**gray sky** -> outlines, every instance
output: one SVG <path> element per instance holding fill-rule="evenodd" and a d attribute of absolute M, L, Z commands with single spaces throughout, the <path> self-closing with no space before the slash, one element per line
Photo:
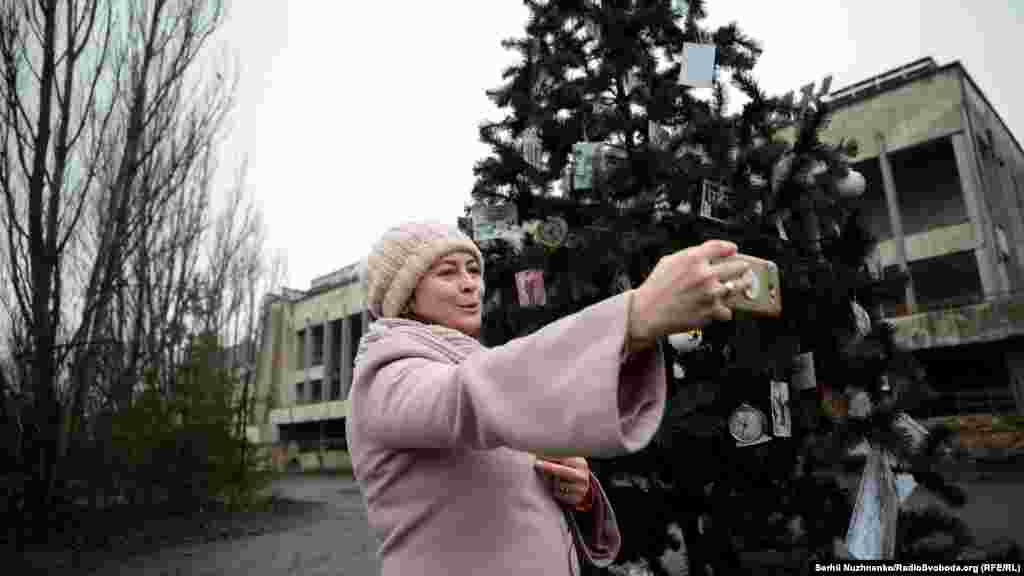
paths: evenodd
<path fill-rule="evenodd" d="M 500 84 L 502 69 L 516 60 L 499 46 L 502 38 L 521 35 L 528 11 L 519 0 L 349 2 L 237 0 L 219 42 L 237 58 L 241 84 L 231 129 L 222 146 L 220 182 L 226 190 L 241 159 L 249 157 L 248 189 L 264 212 L 271 250 L 282 252 L 288 261 L 288 286 L 305 289 L 312 279 L 360 259 L 386 227 L 409 218 L 433 218 L 453 223 L 470 197 L 473 164 L 489 152 L 476 138 L 479 121 L 500 117 L 484 92 Z M 1024 81 L 1020 57 L 1024 27 L 1024 0 L 783 0 L 775 2 L 740 0 L 708 0 L 710 24 L 734 22 L 765 47 L 755 74 L 769 95 L 780 94 L 833 74 L 833 90 L 928 55 L 942 65 L 959 59 L 1016 136 L 1024 140 Z"/>

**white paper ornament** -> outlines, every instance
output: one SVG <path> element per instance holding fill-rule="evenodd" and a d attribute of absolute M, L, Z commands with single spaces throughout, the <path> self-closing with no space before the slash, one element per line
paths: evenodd
<path fill-rule="evenodd" d="M 863 471 L 853 512 L 846 537 L 846 546 L 852 557 L 861 560 L 880 560 L 893 558 L 895 550 L 896 526 L 899 506 L 897 489 L 889 455 L 874 447 L 867 458 L 867 462 Z"/>
<path fill-rule="evenodd" d="M 674 15 L 678 18 L 682 19 L 686 19 L 689 14 L 689 2 L 686 0 L 672 0 L 672 7 Z"/>
<path fill-rule="evenodd" d="M 850 169 L 846 177 L 836 182 L 836 188 L 840 197 L 847 198 L 853 198 L 861 196 L 864 192 L 866 188 L 866 182 L 864 176 L 857 171 Z"/>
<path fill-rule="evenodd" d="M 770 389 L 771 391 L 770 397 L 772 418 L 772 434 L 777 437 L 791 437 L 791 417 L 789 401 L 789 383 L 777 381 L 772 381 Z"/>
<path fill-rule="evenodd" d="M 693 331 L 678 333 L 669 335 L 668 340 L 673 349 L 680 353 L 686 353 L 691 352 L 699 348 L 702 343 L 702 330 L 693 330 Z"/>
<path fill-rule="evenodd" d="M 664 149 L 670 141 L 670 134 L 666 129 L 656 122 L 649 120 L 648 123 L 648 141 L 652 147 L 659 149 Z"/>
<path fill-rule="evenodd" d="M 710 44 L 684 43 L 683 58 L 679 81 L 681 84 L 697 88 L 709 88 L 713 85 L 715 74 L 715 67 L 716 45 Z"/>
<path fill-rule="evenodd" d="M 521 154 L 526 162 L 537 170 L 543 170 L 543 148 L 537 128 L 531 126 L 524 131 L 521 137 L 519 146 Z"/>
<path fill-rule="evenodd" d="M 589 142 L 579 142 L 573 145 L 573 178 L 572 183 L 574 189 L 579 190 L 591 189 L 593 186 L 593 181 L 595 158 L 597 150 L 597 144 Z"/>
<path fill-rule="evenodd" d="M 516 205 L 511 203 L 496 205 L 487 205 L 478 202 L 471 208 L 471 219 L 473 227 L 473 237 L 477 243 L 484 243 L 509 235 L 514 237 L 518 231 L 518 213 Z"/>

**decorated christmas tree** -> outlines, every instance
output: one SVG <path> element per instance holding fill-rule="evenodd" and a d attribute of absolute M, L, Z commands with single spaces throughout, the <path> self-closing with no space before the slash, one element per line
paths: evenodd
<path fill-rule="evenodd" d="M 960 521 L 938 511 L 899 513 L 900 502 L 914 485 L 936 492 L 947 504 L 962 505 L 965 496 L 934 471 L 936 449 L 948 438 L 942 430 L 927 431 L 905 414 L 924 378 L 911 356 L 894 346 L 892 329 L 874 313 L 881 302 L 901 293 L 903 278 L 874 279 L 865 263 L 873 245 L 856 212 L 866 181 L 848 166 L 856 142 L 823 143 L 818 137 L 829 116 L 826 81 L 817 94 L 805 92 L 800 101 L 764 95 L 751 74 L 762 49 L 734 24 L 711 30 L 703 26 L 706 2 L 657 0 L 526 1 L 531 14 L 523 37 L 502 42 L 523 57 L 503 74 L 504 85 L 487 93 L 507 117 L 480 125 L 480 137 L 493 151 L 474 168 L 477 180 L 463 225 L 483 247 L 487 260 L 484 340 L 498 345 L 642 282 L 660 257 L 715 237 L 735 241 L 742 252 L 775 263 L 779 286 L 758 286 L 781 301 L 781 314 L 736 314 L 735 320 L 663 341 L 670 399 L 661 429 L 646 450 L 624 457 L 590 462 L 611 497 L 626 538 L 619 563 L 644 561 L 654 573 L 666 573 L 657 558 L 678 544 L 672 525 L 680 528 L 693 574 L 800 573 L 836 557 L 929 559 L 956 558 L 971 542 Z M 727 80 L 749 100 L 738 114 L 727 113 Z M 953 535 L 952 546 L 927 547 L 930 535 Z M 838 480 L 849 473 L 860 474 L 852 492 Z"/>

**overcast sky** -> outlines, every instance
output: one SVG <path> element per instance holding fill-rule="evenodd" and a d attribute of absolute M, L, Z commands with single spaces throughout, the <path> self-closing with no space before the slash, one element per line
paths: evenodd
<path fill-rule="evenodd" d="M 471 0 L 352 2 L 235 0 L 219 41 L 238 61 L 241 85 L 230 131 L 222 146 L 220 179 L 225 189 L 232 179 L 232 167 L 249 157 L 247 187 L 265 214 L 271 249 L 285 254 L 289 287 L 306 289 L 312 279 L 362 258 L 376 237 L 392 224 L 412 218 L 432 218 L 452 222 L 461 215 L 473 183 L 472 165 L 489 152 L 477 139 L 478 123 L 501 116 L 484 94 L 501 83 L 500 73 L 515 57 L 501 48 L 500 39 L 521 35 L 527 12 L 520 0 Z M 1024 0 L 782 0 L 776 1 L 708 0 L 709 22 L 714 25 L 735 21 L 765 48 L 754 74 L 770 95 L 780 94 L 832 74 L 834 90 L 925 56 L 933 56 L 940 65 L 960 60 L 1020 141 L 1024 136 L 1024 79 L 1020 57 L 1024 27 Z"/>

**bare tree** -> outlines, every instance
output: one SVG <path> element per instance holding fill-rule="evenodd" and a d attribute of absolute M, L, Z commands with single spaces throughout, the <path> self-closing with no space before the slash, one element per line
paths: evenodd
<path fill-rule="evenodd" d="M 154 252 L 154 228 L 180 226 L 181 234 L 168 244 L 194 242 L 195 222 L 173 222 L 175 206 L 202 201 L 191 195 L 209 174 L 207 161 L 224 117 L 232 103 L 233 83 L 222 76 L 195 79 L 190 72 L 225 16 L 220 0 L 141 0 L 130 2 L 95 0 L 0 0 L 0 187 L 3 197 L 4 264 L 11 288 L 9 297 L 12 339 L 32 408 L 25 425 L 31 477 L 30 510 L 38 522 L 49 507 L 58 474 L 59 457 L 83 417 L 84 406 L 102 365 L 122 374 L 120 396 L 141 363 L 146 322 L 159 317 L 133 313 L 131 326 L 123 326 L 116 312 L 173 306 L 151 292 L 153 261 L 167 255 Z M 189 263 L 178 262 L 178 281 L 188 274 Z M 127 332 L 134 348 L 124 349 Z"/>

